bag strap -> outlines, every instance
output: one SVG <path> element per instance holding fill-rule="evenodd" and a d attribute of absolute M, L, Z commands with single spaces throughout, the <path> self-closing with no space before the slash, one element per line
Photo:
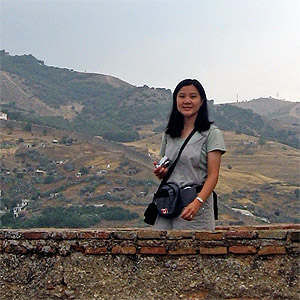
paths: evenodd
<path fill-rule="evenodd" d="M 197 130 L 194 128 L 187 138 L 185 140 L 183 144 L 180 149 L 176 159 L 175 160 L 171 165 L 169 168 L 167 173 L 163 178 L 159 187 L 159 188 L 164 184 L 165 184 L 170 177 L 180 157 L 180 156 L 184 149 L 187 144 Z"/>

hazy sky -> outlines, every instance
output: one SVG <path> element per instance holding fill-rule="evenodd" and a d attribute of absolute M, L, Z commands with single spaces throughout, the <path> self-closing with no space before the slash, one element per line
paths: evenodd
<path fill-rule="evenodd" d="M 294 101 L 300 101 L 300 0 L 269 1 L 265 0 L 228 0 L 218 1 L 196 0 L 158 0 L 154 1 L 128 0 L 115 1 L 109 0 L 88 1 L 39 0 L 29 1 L 1 0 L 1 48 L 13 55 L 31 54 L 49 65 L 77 70 L 111 75 L 137 86 L 146 84 L 151 87 L 161 87 L 173 89 L 179 81 L 185 78 L 195 78 L 202 82 L 209 99 L 214 99 L 216 103 L 233 102 L 237 100 L 248 100 L 261 97 L 272 97 Z"/>

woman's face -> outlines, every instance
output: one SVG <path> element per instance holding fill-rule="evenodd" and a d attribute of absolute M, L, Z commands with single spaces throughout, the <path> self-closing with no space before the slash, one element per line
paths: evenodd
<path fill-rule="evenodd" d="M 177 107 L 178 111 L 185 117 L 183 118 L 196 118 L 199 110 L 203 102 L 197 89 L 194 85 L 188 85 L 183 87 L 178 91 L 177 98 L 176 97 Z"/>

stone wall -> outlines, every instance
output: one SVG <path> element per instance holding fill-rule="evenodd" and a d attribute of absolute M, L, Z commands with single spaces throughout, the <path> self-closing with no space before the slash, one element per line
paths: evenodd
<path fill-rule="evenodd" d="M 235 227 L 219 227 L 215 232 L 197 231 L 155 231 L 148 229 L 40 229 L 20 230 L 0 229 L 0 299 L 157 299 L 266 299 L 299 299 L 299 251 L 300 225 L 274 225 L 272 226 Z"/>

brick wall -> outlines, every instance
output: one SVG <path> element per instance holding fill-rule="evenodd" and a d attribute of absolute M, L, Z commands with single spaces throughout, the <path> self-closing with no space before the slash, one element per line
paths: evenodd
<path fill-rule="evenodd" d="M 300 225 L 275 225 L 271 226 L 235 227 L 219 227 L 215 232 L 197 231 L 154 231 L 147 229 L 42 229 L 18 230 L 0 230 L 0 299 L 215 299 L 300 299 L 299 288 L 299 253 Z"/>

